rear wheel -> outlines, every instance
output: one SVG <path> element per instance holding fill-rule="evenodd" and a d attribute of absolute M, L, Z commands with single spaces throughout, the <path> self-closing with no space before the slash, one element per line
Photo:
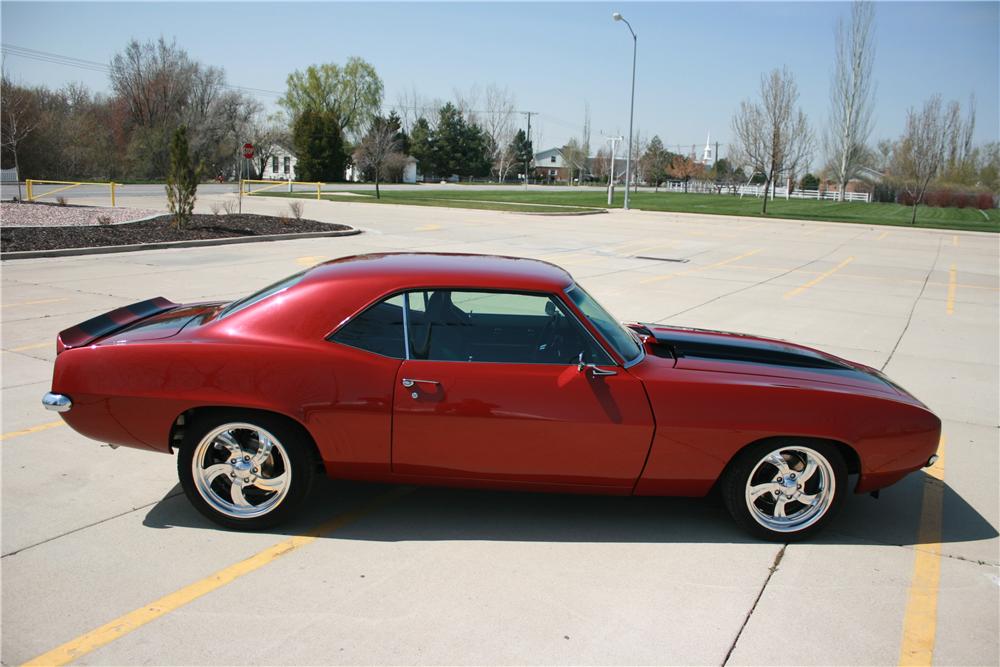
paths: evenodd
<path fill-rule="evenodd" d="M 842 456 L 835 446 L 825 442 L 799 441 L 772 442 L 754 445 L 740 453 L 727 469 L 722 481 L 722 495 L 728 510 L 738 525 L 756 536 L 775 541 L 795 541 L 815 532 L 833 517 L 846 496 L 847 468 Z"/>
<path fill-rule="evenodd" d="M 206 517 L 223 526 L 246 530 L 256 530 L 276 525 L 287 518 L 306 496 L 315 474 L 311 449 L 303 434 L 280 418 L 269 415 L 234 412 L 214 413 L 193 420 L 186 431 L 178 459 L 178 473 L 181 484 L 189 500 Z"/>

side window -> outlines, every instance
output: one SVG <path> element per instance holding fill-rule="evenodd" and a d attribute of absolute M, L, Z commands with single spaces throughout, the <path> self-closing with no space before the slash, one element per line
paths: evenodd
<path fill-rule="evenodd" d="M 404 299 L 402 295 L 397 295 L 372 306 L 352 319 L 331 337 L 333 341 L 384 356 L 401 359 L 405 357 L 403 326 L 403 307 Z"/>
<path fill-rule="evenodd" d="M 289 156 L 285 156 L 283 160 L 284 174 L 288 174 L 290 170 L 290 158 Z"/>
<path fill-rule="evenodd" d="M 279 159 L 277 155 L 272 156 L 272 170 L 271 168 L 272 173 L 277 174 L 279 171 Z"/>
<path fill-rule="evenodd" d="M 611 360 L 571 315 L 549 295 L 445 290 L 429 290 L 408 293 L 410 357 L 414 359 L 507 363 L 575 364 L 581 352 L 588 363 L 608 364 Z"/>

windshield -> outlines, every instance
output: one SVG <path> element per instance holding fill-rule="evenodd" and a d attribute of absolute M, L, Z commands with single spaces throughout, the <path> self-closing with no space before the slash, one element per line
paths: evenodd
<path fill-rule="evenodd" d="M 574 285 L 566 290 L 566 294 L 594 326 L 614 348 L 617 353 L 628 363 L 638 359 L 642 352 L 642 348 L 631 334 L 620 324 L 592 297 L 578 285 Z"/>
<path fill-rule="evenodd" d="M 293 275 L 286 278 L 242 299 L 234 301 L 228 305 L 220 312 L 219 317 L 220 320 L 252 305 L 272 295 L 289 288 L 298 283 L 304 276 L 308 269 Z"/>

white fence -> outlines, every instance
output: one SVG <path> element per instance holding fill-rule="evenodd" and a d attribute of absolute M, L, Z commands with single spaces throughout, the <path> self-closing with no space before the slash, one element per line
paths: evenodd
<path fill-rule="evenodd" d="M 688 182 L 686 190 L 682 181 L 672 181 L 661 184 L 660 189 L 667 192 L 712 193 L 731 194 L 734 189 L 704 181 L 694 181 Z M 793 189 L 789 194 L 786 187 L 778 186 L 773 188 L 773 198 L 790 199 L 839 200 L 839 190 L 809 190 Z M 735 188 L 737 194 L 741 195 L 759 197 L 763 196 L 764 190 L 764 185 L 742 185 Z M 870 202 L 870 194 L 861 192 L 846 192 L 844 198 L 847 202 Z"/>
<path fill-rule="evenodd" d="M 0 183 L 7 183 L 14 184 L 18 183 L 18 179 L 17 170 L 14 168 L 10 168 L 8 169 L 0 169 Z"/>

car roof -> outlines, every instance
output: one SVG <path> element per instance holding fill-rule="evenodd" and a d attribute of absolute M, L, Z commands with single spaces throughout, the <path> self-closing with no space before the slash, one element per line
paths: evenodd
<path fill-rule="evenodd" d="M 376 253 L 350 256 L 328 261 L 309 270 L 300 284 L 304 286 L 321 282 L 355 282 L 373 291 L 386 292 L 418 287 L 444 287 L 494 289 L 552 292 L 559 291 L 572 284 L 572 277 L 563 269 L 544 261 L 517 257 L 477 254 L 425 253 Z"/>

